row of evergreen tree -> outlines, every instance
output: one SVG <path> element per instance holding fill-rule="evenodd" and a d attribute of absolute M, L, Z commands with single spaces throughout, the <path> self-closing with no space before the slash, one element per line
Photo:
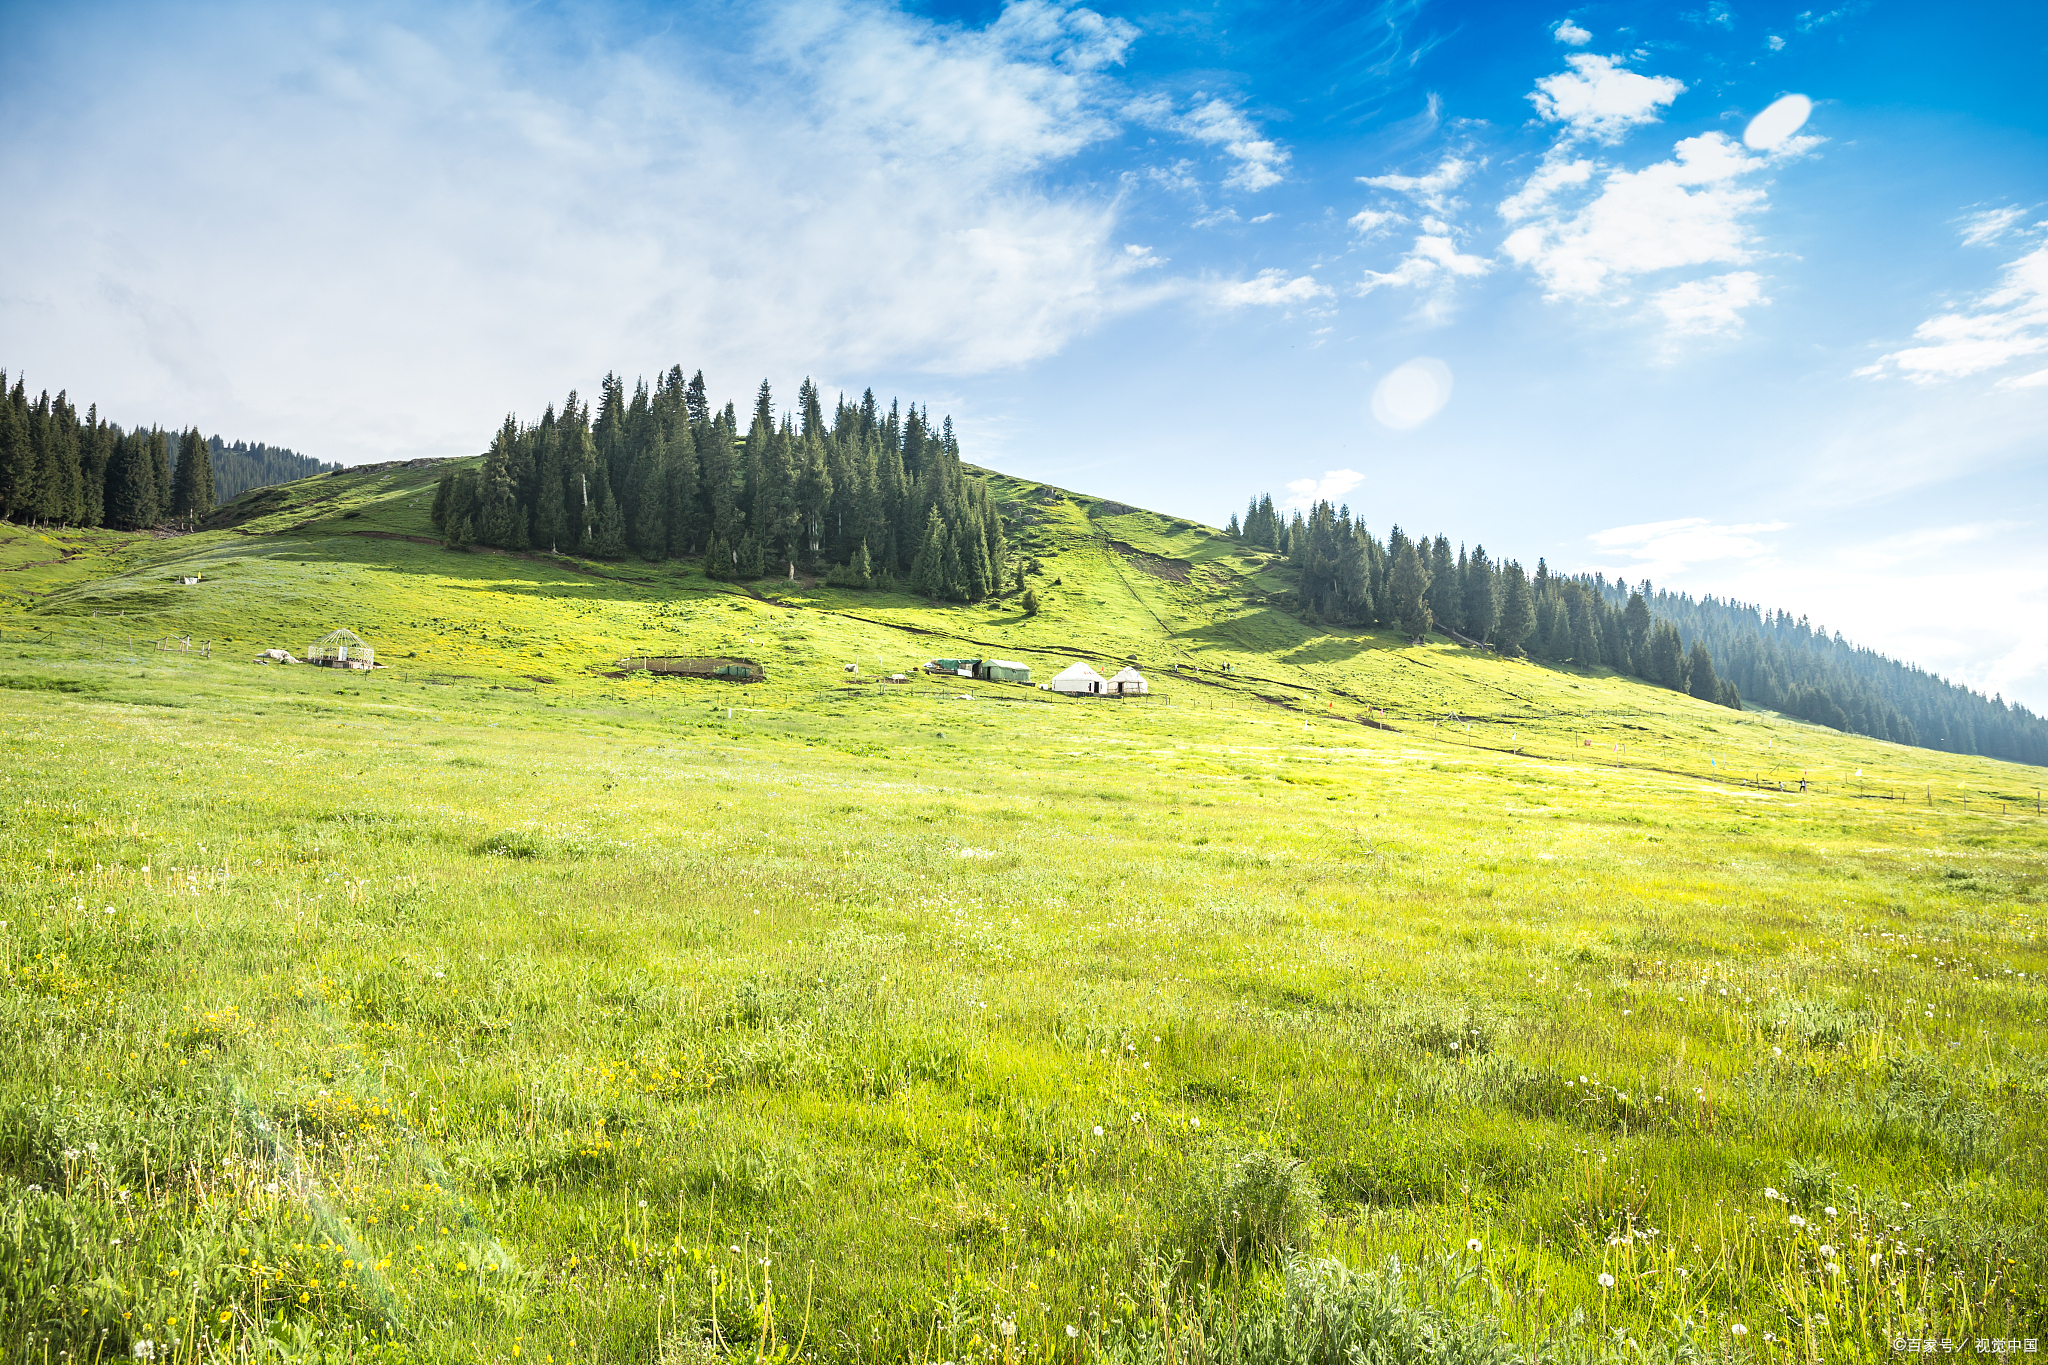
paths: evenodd
<path fill-rule="evenodd" d="M 1333 624 L 1397 629 L 1418 642 L 1433 629 L 1491 646 L 1504 655 L 1611 668 L 1739 710 L 1743 699 L 1844 730 L 1902 743 L 2048 765 L 2048 720 L 1810 627 L 1806 619 L 1747 605 L 1656 591 L 1647 581 L 1635 588 L 1594 575 L 1553 575 L 1541 558 L 1533 575 L 1513 560 L 1494 562 L 1482 546 L 1453 548 L 1445 535 L 1412 540 L 1396 525 L 1383 543 L 1345 508 L 1322 502 L 1288 521 L 1266 496 L 1253 499 L 1242 522 L 1233 515 L 1228 531 L 1247 542 L 1282 554 L 1297 571 L 1303 609 Z"/>
<path fill-rule="evenodd" d="M 1324 501 L 1284 522 L 1268 497 L 1254 499 L 1242 523 L 1232 517 L 1231 534 L 1284 554 L 1299 573 L 1301 605 L 1322 619 L 1349 626 L 1394 628 L 1419 643 L 1432 629 L 1492 646 L 1503 655 L 1613 667 L 1723 705 L 1740 707 L 1739 691 L 1719 676 L 1706 649 L 1687 650 L 1669 623 L 1655 622 L 1645 601 L 1611 602 L 1589 582 L 1552 574 L 1542 559 L 1532 575 L 1516 560 L 1493 561 L 1482 546 L 1453 550 L 1447 536 L 1412 539 L 1396 525 L 1383 543 L 1345 508 Z"/>
<path fill-rule="evenodd" d="M 337 471 L 343 467 L 337 462 L 329 463 L 281 447 L 238 440 L 229 445 L 218 433 L 207 439 L 214 484 L 214 505 L 225 505 L 252 488 L 269 486 Z"/>
<path fill-rule="evenodd" d="M 251 488 L 302 478 L 341 468 L 275 446 L 201 437 L 196 428 L 179 433 L 153 427 L 127 430 L 102 418 L 93 404 L 82 417 L 63 391 L 52 397 L 46 390 L 31 401 L 21 376 L 8 388 L 6 371 L 0 369 L 0 521 L 137 530 L 173 521 L 189 522 Z"/>
<path fill-rule="evenodd" d="M 2048 766 L 2048 720 L 2025 708 L 1948 681 L 1921 668 L 1854 644 L 1789 612 L 1707 596 L 1701 598 L 1655 590 L 1646 582 L 1638 589 L 1659 619 L 1671 622 L 1684 637 L 1706 646 L 1720 669 L 1754 703 L 1839 729 L 1905 744 Z M 1599 589 L 1611 599 L 1622 595 L 1624 587 L 1595 579 Z"/>
<path fill-rule="evenodd" d="M 216 505 L 210 449 L 195 427 L 178 434 L 158 428 L 126 430 L 101 418 L 93 404 L 82 417 L 63 392 L 30 400 L 21 377 L 7 390 L 5 371 L 0 371 L 0 486 L 0 520 L 50 525 L 142 529 L 173 519 L 190 521 Z"/>
<path fill-rule="evenodd" d="M 650 389 L 643 381 L 629 395 L 620 377 L 606 375 L 595 410 L 575 392 L 532 424 L 508 415 L 480 465 L 445 473 L 434 500 L 433 524 L 451 543 L 654 560 L 701 556 L 713 576 L 748 579 L 806 572 L 852 587 L 891 581 L 938 600 L 978 600 L 1001 590 L 1007 547 L 1001 519 L 983 481 L 965 476 L 950 416 L 934 428 L 925 410 L 892 402 L 884 413 L 870 389 L 857 404 L 840 397 L 828 419 L 817 386 L 805 380 L 794 409 L 777 412 L 769 384 L 763 381 L 743 436 L 732 404 L 713 408 L 701 372 L 686 380 L 676 365 Z"/>

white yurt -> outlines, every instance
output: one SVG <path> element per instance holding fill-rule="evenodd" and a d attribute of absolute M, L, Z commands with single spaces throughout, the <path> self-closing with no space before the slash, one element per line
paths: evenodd
<path fill-rule="evenodd" d="M 1108 681 L 1085 662 L 1077 662 L 1054 676 L 1048 685 L 1056 692 L 1079 695 L 1105 695 L 1110 691 Z"/>
<path fill-rule="evenodd" d="M 1134 666 L 1127 665 L 1109 679 L 1109 691 L 1115 695 L 1146 695 L 1149 690 L 1148 683 Z"/>

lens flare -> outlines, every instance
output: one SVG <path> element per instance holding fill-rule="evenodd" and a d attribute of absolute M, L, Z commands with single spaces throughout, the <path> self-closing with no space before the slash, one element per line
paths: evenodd
<path fill-rule="evenodd" d="M 1385 427 L 1395 430 L 1409 430 L 1421 425 L 1439 412 L 1450 399 L 1453 383 L 1451 371 L 1441 360 L 1419 356 L 1389 372 L 1374 389 L 1371 406 L 1374 418 Z"/>
<path fill-rule="evenodd" d="M 1808 97 L 1798 94 L 1789 94 L 1778 99 L 1754 117 L 1746 127 L 1743 137 L 1745 145 L 1756 150 L 1769 150 L 1777 147 L 1804 126 L 1812 111 L 1812 102 Z"/>

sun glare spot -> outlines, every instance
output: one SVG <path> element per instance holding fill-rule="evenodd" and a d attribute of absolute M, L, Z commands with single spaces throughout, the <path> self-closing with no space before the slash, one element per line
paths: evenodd
<path fill-rule="evenodd" d="M 1394 430 L 1409 430 L 1421 425 L 1437 414 L 1449 401 L 1453 385 L 1451 370 L 1442 361 L 1428 357 L 1418 357 L 1398 367 L 1386 375 L 1375 388 L 1371 405 L 1374 418 L 1384 426 Z"/>

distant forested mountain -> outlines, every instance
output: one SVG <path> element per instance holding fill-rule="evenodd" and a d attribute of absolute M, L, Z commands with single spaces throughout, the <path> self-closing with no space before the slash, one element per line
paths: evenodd
<path fill-rule="evenodd" d="M 254 486 L 299 478 L 336 468 L 276 447 L 202 439 L 196 427 L 177 433 L 158 428 L 126 430 L 100 417 L 94 405 L 81 417 L 64 392 L 30 400 L 21 377 L 8 390 L 5 370 L 0 375 L 0 520 L 134 530 L 197 517 Z"/>
<path fill-rule="evenodd" d="M 223 505 L 251 489 L 315 476 L 340 469 L 340 463 L 326 463 L 281 447 L 237 441 L 229 445 L 216 433 L 207 440 L 214 481 L 215 505 Z"/>
<path fill-rule="evenodd" d="M 1739 710 L 1744 699 L 1842 730 L 1924 747 L 2048 766 L 2048 719 L 1817 630 L 1786 612 L 1608 582 L 1603 576 L 1554 576 L 1542 559 L 1530 575 L 1515 560 L 1492 561 L 1482 546 L 1453 548 L 1444 535 L 1411 539 L 1396 525 L 1382 543 L 1346 508 L 1323 502 L 1287 521 L 1267 496 L 1253 499 L 1242 522 L 1232 516 L 1229 534 L 1282 554 L 1297 569 L 1302 610 L 1335 624 L 1395 628 L 1418 641 L 1432 629 L 1493 645 L 1502 655 L 1608 667 Z"/>
<path fill-rule="evenodd" d="M 732 404 L 713 409 L 700 372 L 688 380 L 676 365 L 650 390 L 643 382 L 629 395 L 616 375 L 603 380 L 596 415 L 575 392 L 530 425 L 508 416 L 480 466 L 444 474 L 434 505 L 434 523 L 451 542 L 655 560 L 702 554 L 712 576 L 755 579 L 784 569 L 823 572 L 831 582 L 860 586 L 892 578 L 935 600 L 979 600 L 998 589 L 1007 550 L 1001 520 L 981 480 L 965 476 L 950 417 L 934 428 L 926 411 L 892 402 L 884 413 L 870 389 L 857 404 L 839 400 L 828 420 L 815 384 L 804 381 L 794 410 L 776 413 L 768 383 L 763 382 L 743 437 Z"/>
<path fill-rule="evenodd" d="M 2048 722 L 2027 709 L 1947 681 L 1916 666 L 1852 644 L 1784 611 L 1718 599 L 1655 591 L 1647 581 L 1639 589 L 1656 617 L 1673 623 L 1687 642 L 1704 642 L 1721 676 L 1732 681 L 1751 702 L 1842 730 L 1934 749 L 2048 765 Z M 1610 603 L 1633 593 L 1624 584 L 1598 584 Z"/>

